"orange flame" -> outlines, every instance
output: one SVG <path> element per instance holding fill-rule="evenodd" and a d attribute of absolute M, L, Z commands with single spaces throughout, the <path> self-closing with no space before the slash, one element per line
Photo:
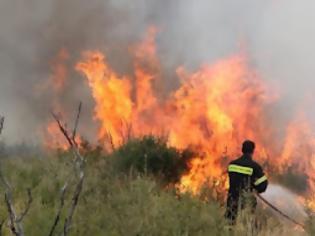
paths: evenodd
<path fill-rule="evenodd" d="M 86 61 L 77 64 L 77 69 L 84 73 L 88 79 L 89 85 L 92 89 L 92 94 L 96 102 L 95 113 L 95 118 L 101 122 L 101 127 L 99 133 L 99 138 L 102 139 L 110 134 L 115 145 L 121 144 L 122 140 L 122 130 L 124 122 L 130 122 L 132 114 L 131 85 L 130 79 L 124 77 L 120 78 L 116 74 L 106 63 L 104 55 L 99 52 L 87 52 L 83 55 Z"/>
<path fill-rule="evenodd" d="M 152 133 L 158 135 L 166 131 L 169 135 L 169 144 L 181 149 L 190 146 L 194 147 L 202 156 L 195 159 L 190 163 L 192 171 L 183 177 L 182 186 L 186 185 L 195 192 L 202 186 L 206 179 L 221 176 L 224 171 L 222 167 L 222 157 L 237 155 L 239 151 L 239 144 L 246 138 L 255 139 L 263 148 L 271 133 L 267 123 L 264 118 L 264 107 L 272 101 L 266 91 L 265 85 L 254 72 L 248 66 L 244 55 L 236 55 L 211 65 L 205 65 L 197 72 L 190 74 L 180 67 L 177 72 L 181 80 L 181 86 L 171 94 L 166 101 L 159 100 L 154 91 L 154 82 L 160 78 L 159 64 L 154 41 L 156 30 L 151 28 L 142 43 L 132 49 L 135 56 L 134 66 L 135 70 L 135 80 L 131 77 L 117 75 L 107 63 L 104 55 L 99 52 L 87 52 L 83 54 L 83 61 L 77 64 L 76 69 L 85 75 L 96 103 L 95 110 L 95 119 L 100 121 L 99 138 L 103 138 L 110 134 L 115 145 L 120 145 L 124 140 L 127 124 L 132 125 L 132 135 L 138 136 L 148 133 Z M 131 96 L 135 90 L 135 99 Z"/>
<path fill-rule="evenodd" d="M 67 150 L 68 148 L 68 146 L 65 140 L 65 139 L 61 133 L 58 126 L 56 122 L 50 122 L 47 126 L 45 131 L 44 132 L 45 136 L 44 141 L 44 146 L 48 149 L 56 149 Z"/>
<path fill-rule="evenodd" d="M 198 155 L 189 164 L 191 170 L 181 178 L 180 189 L 198 193 L 203 185 L 215 180 L 221 188 L 225 188 L 226 178 L 226 166 L 230 159 L 240 155 L 240 144 L 246 139 L 253 139 L 257 145 L 256 159 L 262 163 L 273 163 L 273 170 L 283 173 L 292 165 L 296 165 L 296 170 L 307 175 L 309 183 L 310 193 L 314 193 L 315 167 L 315 136 L 307 119 L 302 118 L 292 121 L 287 128 L 285 139 L 279 142 L 277 134 L 277 127 L 272 127 L 268 109 L 277 99 L 277 95 L 248 63 L 246 56 L 242 53 L 230 56 L 211 65 L 204 65 L 194 72 L 189 72 L 183 67 L 177 68 L 177 74 L 180 81 L 180 86 L 165 98 L 161 99 L 157 89 L 162 82 L 161 77 L 161 68 L 157 54 L 155 38 L 158 29 L 151 27 L 145 36 L 143 42 L 130 48 L 134 61 L 134 74 L 128 76 L 120 75 L 109 65 L 104 54 L 98 51 L 87 51 L 82 54 L 82 60 L 76 64 L 76 70 L 85 76 L 95 101 L 94 118 L 99 124 L 98 138 L 106 144 L 110 141 L 114 146 L 119 146 L 131 136 L 141 136 L 148 133 L 158 135 L 167 133 L 169 138 L 169 144 L 180 149 L 190 147 L 197 151 Z M 303 156 L 303 161 L 298 157 Z"/>

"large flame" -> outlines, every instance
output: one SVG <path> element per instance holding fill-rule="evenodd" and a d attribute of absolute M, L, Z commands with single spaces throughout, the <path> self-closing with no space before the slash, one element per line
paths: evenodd
<path fill-rule="evenodd" d="M 167 134 L 169 138 L 169 144 L 180 149 L 190 147 L 197 151 L 198 155 L 189 163 L 190 171 L 183 176 L 179 187 L 182 191 L 187 190 L 197 193 L 204 184 L 214 184 L 224 189 L 226 181 L 224 178 L 228 161 L 240 155 L 240 144 L 246 139 L 253 139 L 257 145 L 256 159 L 261 163 L 269 163 L 270 170 L 282 173 L 293 166 L 297 172 L 307 175 L 309 193 L 313 193 L 315 189 L 315 162 L 313 157 L 315 153 L 315 136 L 307 119 L 301 115 L 294 118 L 287 128 L 284 140 L 279 138 L 278 127 L 273 127 L 273 120 L 278 118 L 276 114 L 270 114 L 270 107 L 277 99 L 277 95 L 249 64 L 245 54 L 241 53 L 228 57 L 210 65 L 204 65 L 194 72 L 189 72 L 183 67 L 179 67 L 176 72 L 180 82 L 178 88 L 162 99 L 157 88 L 162 82 L 161 78 L 162 74 L 155 43 L 156 29 L 152 26 L 145 36 L 143 42 L 129 48 L 134 60 L 134 73 L 130 75 L 119 75 L 108 63 L 104 54 L 99 51 L 87 51 L 82 54 L 82 60 L 76 64 L 76 70 L 85 76 L 95 102 L 94 118 L 99 124 L 98 138 L 106 145 L 118 146 L 124 143 L 131 136 L 136 137 L 146 134 L 163 135 Z"/>
<path fill-rule="evenodd" d="M 188 188 L 195 192 L 209 179 L 221 176 L 224 171 L 222 164 L 225 156 L 235 156 L 239 154 L 239 145 L 246 137 L 255 140 L 258 144 L 260 156 L 265 158 L 263 150 L 272 133 L 265 118 L 265 106 L 272 102 L 274 96 L 268 95 L 266 86 L 254 71 L 249 69 L 245 55 L 234 55 L 218 62 L 213 65 L 204 65 L 197 72 L 189 73 L 183 67 L 176 70 L 181 82 L 178 89 L 169 95 L 168 99 L 162 101 L 155 95 L 154 84 L 160 78 L 159 63 L 156 53 L 154 38 L 156 30 L 152 27 L 147 34 L 142 44 L 138 45 L 131 50 L 134 55 L 134 76 L 118 76 L 108 64 L 104 55 L 100 52 L 84 52 L 82 61 L 77 64 L 76 69 L 85 75 L 96 103 L 95 110 L 95 119 L 100 122 L 99 138 L 104 139 L 110 135 L 112 142 L 116 145 L 120 145 L 130 133 L 135 136 L 151 133 L 158 135 L 168 132 L 169 144 L 181 149 L 191 146 L 201 154 L 191 162 L 191 171 L 182 178 L 182 188 Z"/>

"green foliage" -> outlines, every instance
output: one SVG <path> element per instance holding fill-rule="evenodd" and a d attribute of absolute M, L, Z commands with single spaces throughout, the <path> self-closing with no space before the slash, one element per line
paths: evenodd
<path fill-rule="evenodd" d="M 151 136 L 145 136 L 140 139 L 131 139 L 124 145 L 115 151 L 111 156 L 115 166 L 118 170 L 126 173 L 132 170 L 142 174 L 147 174 L 155 176 L 167 183 L 174 182 L 178 182 L 180 177 L 188 168 L 187 164 L 189 160 L 194 154 L 188 150 L 180 151 L 172 147 L 169 147 L 164 139 Z"/>
<path fill-rule="evenodd" d="M 130 177 L 126 175 L 111 175 L 111 169 L 108 161 L 100 161 L 97 166 L 87 166 L 87 177 L 76 213 L 73 226 L 70 235 L 189 235 L 224 235 L 224 221 L 220 207 L 216 203 L 208 204 L 189 195 L 184 195 L 179 199 L 175 191 L 161 189 L 154 180 L 147 177 Z M 4 171 L 14 189 L 15 206 L 19 213 L 25 205 L 26 197 L 25 188 L 31 187 L 34 200 L 31 209 L 24 222 L 26 235 L 47 235 L 51 226 L 59 204 L 59 193 L 62 186 L 69 173 L 67 162 L 57 158 L 34 159 L 8 159 L 3 164 Z M 5 206 L 0 205 L 0 217 L 7 217 Z M 72 188 L 66 195 L 66 206 L 70 205 Z M 56 235 L 62 231 L 62 225 L 58 225 Z M 9 229 L 5 226 L 4 234 L 9 236 Z M 62 216 L 63 223 L 66 212 L 66 208 Z"/>
<path fill-rule="evenodd" d="M 189 196 L 185 196 L 179 201 L 173 193 L 161 190 L 155 182 L 149 179 L 141 177 L 128 181 L 128 178 L 123 181 L 118 181 L 113 186 L 113 182 L 103 182 L 100 191 L 94 192 L 94 196 L 104 200 L 101 202 L 90 202 L 91 224 L 94 228 L 86 229 L 85 233 L 81 234 L 82 228 L 78 228 L 76 234 L 81 235 L 91 234 L 94 235 L 209 235 L 210 231 L 214 235 L 221 235 L 224 225 L 224 221 L 221 216 L 221 212 L 218 206 L 214 205 L 208 205 Z M 77 222 L 86 222 L 86 209 L 81 205 L 77 213 Z"/>
<path fill-rule="evenodd" d="M 285 226 L 274 217 L 260 209 L 258 215 L 260 225 L 258 229 L 252 217 L 245 212 L 241 214 L 236 226 L 231 229 L 227 226 L 223 216 L 225 208 L 219 205 L 216 194 L 211 189 L 205 190 L 199 197 L 186 194 L 179 194 L 175 189 L 170 187 L 166 188 L 157 181 L 157 177 L 163 176 L 164 182 L 168 179 L 175 180 L 169 172 L 182 164 L 185 154 L 167 146 L 164 141 L 150 137 L 146 137 L 140 140 L 132 140 L 110 156 L 104 156 L 101 150 L 91 148 L 84 151 L 87 158 L 86 169 L 86 177 L 83 190 L 74 217 L 70 235 L 79 236 L 128 235 L 132 236 L 189 235 L 206 236 L 211 235 L 234 236 L 249 235 L 296 235 L 292 228 Z M 21 212 L 26 202 L 26 188 L 32 188 L 33 202 L 30 210 L 23 223 L 26 236 L 48 235 L 60 202 L 60 190 L 65 182 L 69 179 L 69 189 L 66 195 L 65 207 L 62 212 L 60 223 L 57 228 L 55 235 L 60 235 L 67 211 L 70 205 L 74 187 L 74 182 L 71 153 L 65 152 L 59 152 L 49 157 L 18 158 L 2 159 L 0 166 L 13 188 L 14 205 L 17 212 Z M 2 197 L 0 207 L 0 221 L 8 216 L 6 207 Z M 11 235 L 6 221 L 2 231 L 3 235 Z M 139 173 L 131 176 L 127 170 L 134 167 Z M 315 232 L 310 222 L 310 232 Z M 144 157 L 146 153 L 147 164 L 144 164 Z M 144 175 L 140 173 L 149 173 L 153 175 Z M 3 194 L 4 189 L 0 186 L 0 190 Z M 178 176 L 181 172 L 177 172 L 174 176 Z M 120 167 L 121 173 L 116 172 Z M 161 158 L 165 157 L 166 161 Z"/>

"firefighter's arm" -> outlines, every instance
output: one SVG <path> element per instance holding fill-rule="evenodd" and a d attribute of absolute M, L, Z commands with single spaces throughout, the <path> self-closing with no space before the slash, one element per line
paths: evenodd
<path fill-rule="evenodd" d="M 266 191 L 268 185 L 268 181 L 266 176 L 263 171 L 261 167 L 259 165 L 255 168 L 254 173 L 254 181 L 253 183 L 254 187 L 258 193 L 262 193 Z"/>

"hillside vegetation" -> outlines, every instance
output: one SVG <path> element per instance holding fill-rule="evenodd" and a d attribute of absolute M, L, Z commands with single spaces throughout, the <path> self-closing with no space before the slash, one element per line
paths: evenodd
<path fill-rule="evenodd" d="M 231 231 L 224 220 L 224 204 L 213 197 L 211 189 L 207 189 L 198 196 L 192 196 L 188 194 L 179 194 L 174 184 L 187 169 L 186 162 L 192 155 L 189 150 L 179 151 L 173 148 L 169 148 L 163 140 L 152 137 L 143 137 L 145 138 L 131 140 L 126 144 L 110 154 L 106 154 L 99 148 L 94 149 L 87 147 L 82 151 L 86 157 L 86 177 L 82 193 L 75 212 L 70 234 L 74 236 L 123 235 L 133 236 L 152 235 L 282 235 L 304 235 L 301 231 L 295 230 L 286 223 L 281 223 L 270 212 L 260 209 L 258 215 L 259 220 L 255 228 L 252 218 L 246 214 L 242 214 L 237 225 Z M 71 153 L 60 151 L 43 156 L 21 157 L 10 156 L 1 158 L 1 168 L 6 179 L 10 182 L 13 189 L 14 205 L 18 211 L 24 208 L 27 200 L 25 188 L 31 188 L 33 199 L 31 207 L 23 222 L 26 236 L 48 235 L 53 223 L 60 204 L 60 192 L 63 185 L 68 179 L 70 187 L 65 196 L 65 206 L 62 211 L 61 218 L 54 235 L 61 235 L 64 220 L 70 205 L 74 184 Z M 8 225 L 8 212 L 3 198 L 0 207 L 0 221 L 5 220 L 2 229 L 2 235 L 11 235 Z M 308 224 L 309 234 L 312 234 L 312 224 Z M 4 189 L 0 187 L 3 194 Z"/>

